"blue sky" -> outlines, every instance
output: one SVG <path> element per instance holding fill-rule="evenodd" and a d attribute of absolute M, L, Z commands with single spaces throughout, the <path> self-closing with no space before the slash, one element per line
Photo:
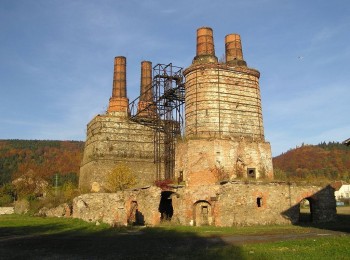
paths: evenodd
<path fill-rule="evenodd" d="M 213 27 L 216 54 L 220 59 L 224 52 L 224 36 L 234 32 L 241 35 L 244 57 L 250 67 L 258 69 L 261 73 L 260 83 L 266 140 L 270 141 L 274 156 L 302 144 L 315 144 L 325 141 L 342 141 L 350 137 L 350 106 L 348 101 L 350 85 L 350 0 L 321 1 L 313 0 L 211 0 L 145 1 L 127 0 L 0 0 L 0 139 L 30 139 L 85 140 L 86 124 L 97 114 L 105 112 L 112 90 L 113 62 L 114 56 L 126 56 L 128 94 L 130 101 L 138 96 L 140 80 L 140 61 L 149 60 L 155 64 L 172 62 L 176 66 L 189 67 L 195 54 L 196 29 L 201 26 Z"/>

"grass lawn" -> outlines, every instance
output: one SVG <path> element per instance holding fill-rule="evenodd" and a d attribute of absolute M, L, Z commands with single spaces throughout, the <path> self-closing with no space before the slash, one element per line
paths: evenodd
<path fill-rule="evenodd" d="M 51 218 L 43 218 L 20 215 L 1 215 L 0 220 L 0 259 L 350 259 L 350 239 L 348 227 L 350 219 L 343 219 L 338 223 L 325 226 L 294 226 L 290 225 L 274 226 L 237 227 L 227 228 L 205 227 L 163 226 L 150 228 L 144 227 L 122 228 L 112 228 L 103 224 L 97 226 L 94 224 L 75 219 Z M 314 233 L 310 238 L 299 238 L 288 240 L 271 241 L 267 240 L 248 243 L 236 244 L 228 242 L 230 238 L 250 238 L 271 237 L 283 235 L 291 235 L 302 236 Z M 331 234 L 316 236 L 315 233 L 331 232 Z M 331 230 L 343 231 L 342 233 L 330 231 Z"/>

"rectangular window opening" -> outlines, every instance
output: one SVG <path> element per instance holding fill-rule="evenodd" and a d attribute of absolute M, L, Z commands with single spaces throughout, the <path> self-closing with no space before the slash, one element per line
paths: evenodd
<path fill-rule="evenodd" d="M 250 178 L 256 178 L 256 169 L 254 168 L 248 168 L 247 171 L 247 176 Z"/>

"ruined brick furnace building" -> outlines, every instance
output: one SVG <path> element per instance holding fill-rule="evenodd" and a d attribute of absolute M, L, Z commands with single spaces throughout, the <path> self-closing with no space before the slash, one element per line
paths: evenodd
<path fill-rule="evenodd" d="M 255 69 L 249 68 L 244 60 L 240 36 L 236 34 L 230 34 L 225 37 L 225 61 L 219 61 L 215 54 L 213 32 L 211 28 L 204 27 L 197 29 L 197 43 L 196 54 L 191 65 L 184 70 L 171 64 L 165 65 L 159 64 L 153 67 L 150 61 L 141 62 L 141 73 L 140 96 L 129 104 L 126 85 L 126 57 L 115 57 L 113 89 L 107 112 L 92 119 L 87 128 L 87 138 L 80 173 L 79 184 L 81 188 L 97 192 L 83 195 L 75 199 L 73 216 L 92 221 L 99 220 L 109 223 L 129 224 L 134 223 L 154 225 L 165 219 L 184 225 L 212 225 L 223 226 L 280 223 L 295 223 L 299 221 L 300 203 L 304 198 L 310 202 L 312 221 L 327 221 L 334 220 L 336 215 L 335 208 L 334 190 L 330 187 L 301 186 L 273 181 L 273 170 L 270 143 L 265 142 L 259 82 L 260 73 Z M 111 194 L 104 193 L 107 175 L 120 162 L 127 163 L 138 181 L 135 188 L 127 191 Z M 154 186 L 155 181 L 169 179 L 174 181 L 174 185 L 161 189 Z"/>

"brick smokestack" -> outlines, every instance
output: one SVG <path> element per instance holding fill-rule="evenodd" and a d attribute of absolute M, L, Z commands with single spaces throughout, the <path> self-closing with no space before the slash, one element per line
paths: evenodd
<path fill-rule="evenodd" d="M 217 57 L 215 55 L 215 51 L 213 35 L 213 31 L 211 28 L 207 27 L 202 27 L 198 29 L 197 30 L 197 41 L 196 56 L 194 59 L 193 63 L 214 63 L 218 61 Z"/>
<path fill-rule="evenodd" d="M 142 61 L 141 64 L 141 79 L 140 96 L 140 100 L 138 104 L 138 116 L 144 118 L 152 118 L 156 115 L 156 111 L 153 100 L 152 78 L 152 63 L 149 61 Z"/>
<path fill-rule="evenodd" d="M 128 110 L 128 102 L 126 86 L 126 58 L 122 56 L 117 56 L 119 57 L 115 57 L 114 62 L 113 88 L 112 92 L 112 96 L 110 99 L 109 103 L 108 112 L 127 112 Z"/>
<path fill-rule="evenodd" d="M 246 62 L 244 61 L 243 56 L 241 41 L 240 35 L 236 34 L 230 34 L 225 36 L 225 50 L 226 62 L 228 65 L 235 66 L 247 66 Z"/>
<path fill-rule="evenodd" d="M 140 101 L 152 102 L 153 100 L 153 95 L 151 85 L 152 87 L 152 63 L 149 61 L 142 61 L 141 64 L 141 82 L 140 97 Z"/>

